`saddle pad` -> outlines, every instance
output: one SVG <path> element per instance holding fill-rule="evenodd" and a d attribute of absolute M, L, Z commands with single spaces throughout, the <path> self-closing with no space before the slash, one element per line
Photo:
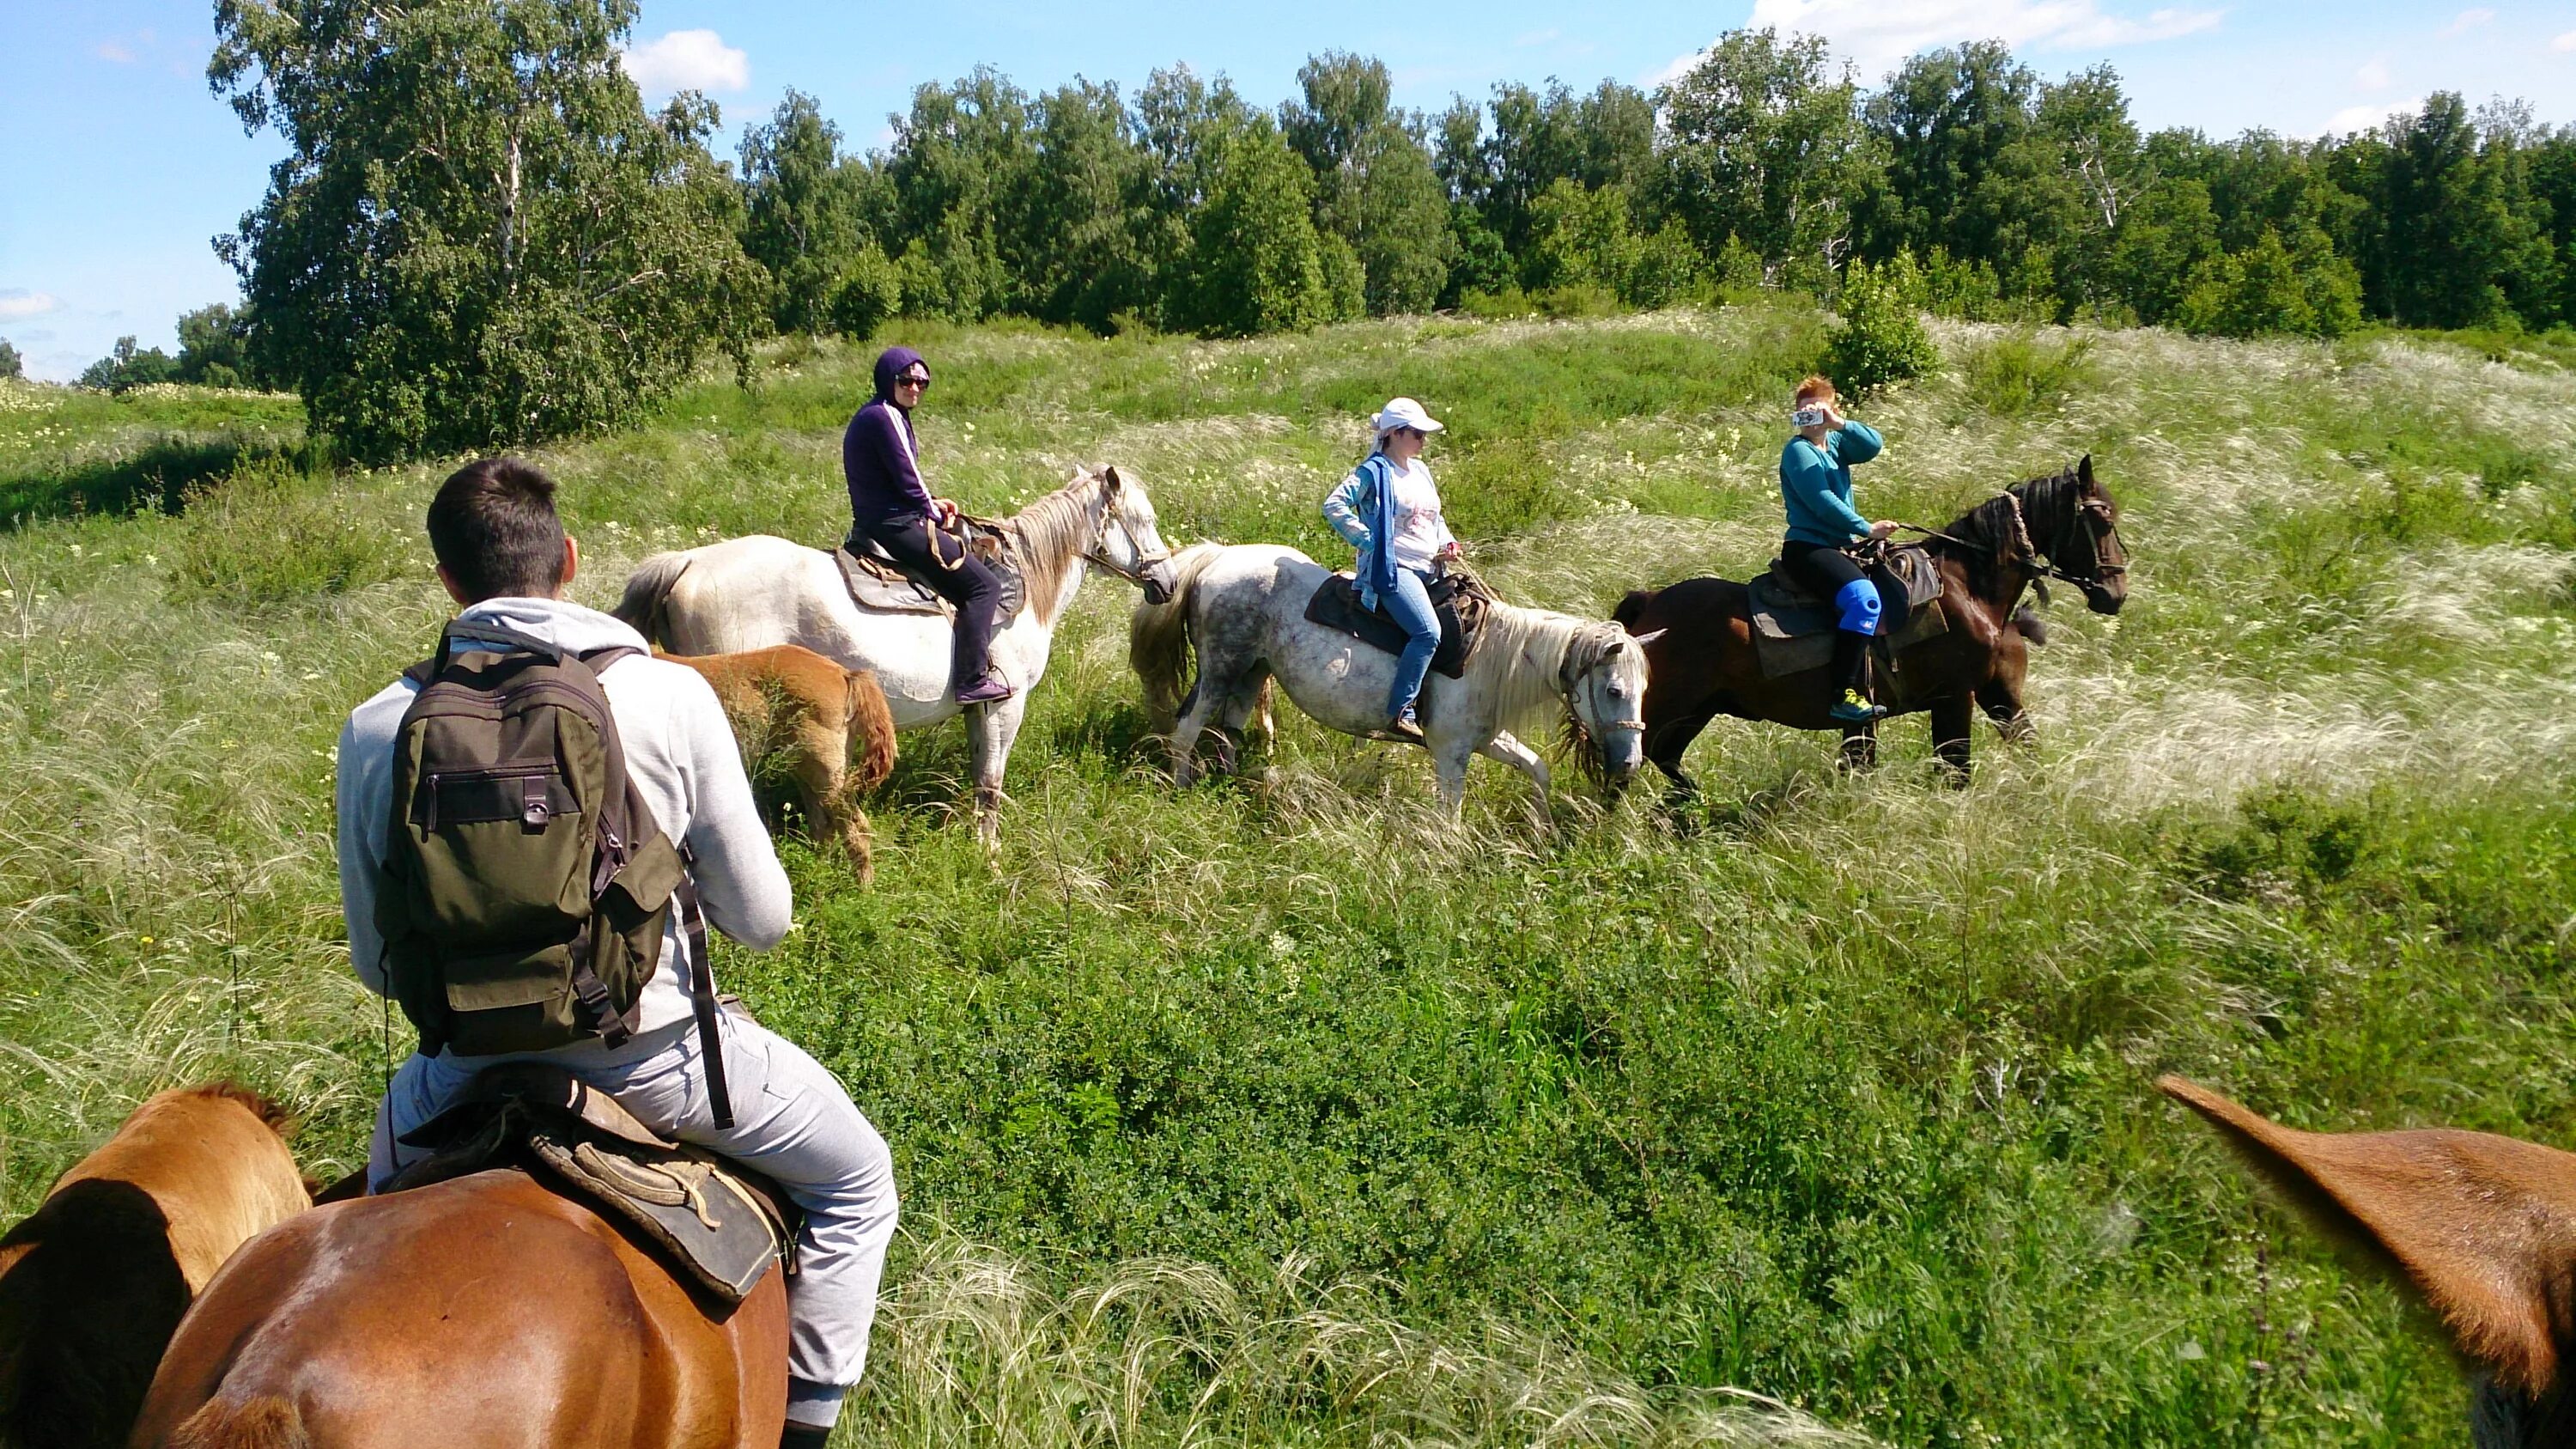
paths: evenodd
<path fill-rule="evenodd" d="M 832 551 L 853 603 L 862 609 L 885 612 L 911 612 L 946 615 L 953 612 L 947 602 L 926 586 L 881 560 L 857 556 L 845 545 Z"/>
<path fill-rule="evenodd" d="M 550 1063 L 517 1063 L 486 1069 L 452 1107 L 402 1137 L 405 1145 L 431 1148 L 433 1155 L 399 1171 L 382 1191 L 400 1191 L 496 1168 L 535 1166 L 540 1181 L 627 1228 L 677 1277 L 700 1289 L 729 1311 L 755 1286 L 772 1260 L 793 1273 L 797 1214 L 781 1192 L 760 1175 L 694 1147 L 666 1141 L 638 1122 L 613 1098 L 581 1083 Z"/>
<path fill-rule="evenodd" d="M 646 1148 L 622 1141 L 555 1131 L 540 1124 L 527 1133 L 528 1151 L 559 1184 L 591 1207 L 636 1229 L 666 1263 L 730 1310 L 749 1294 L 774 1261 L 787 1263 L 792 1273 L 793 1231 L 780 1204 L 712 1155 L 686 1145 L 674 1151 Z"/>
<path fill-rule="evenodd" d="M 869 553 L 853 552 L 847 539 L 832 551 L 852 600 L 860 608 L 888 612 L 934 613 L 953 616 L 953 607 L 930 587 L 907 572 L 871 544 Z M 995 615 L 1004 627 L 1020 613 L 1026 602 L 1025 577 L 1016 559 L 1010 535 L 997 525 L 978 520 L 968 520 L 970 547 L 995 575 L 1001 587 Z"/>
<path fill-rule="evenodd" d="M 1820 598 L 1787 577 L 1776 559 L 1769 571 L 1749 584 L 1749 607 L 1757 635 L 1780 640 L 1834 630 L 1839 617 L 1830 600 Z M 1868 570 L 1875 582 L 1892 575 L 1901 586 L 1909 613 L 1940 598 L 1941 580 L 1936 560 L 1929 550 L 1914 545 L 1889 550 L 1881 564 Z"/>
<path fill-rule="evenodd" d="M 1825 668 L 1830 664 L 1834 645 L 1831 615 L 1827 615 L 1823 630 L 1783 637 L 1757 626 L 1752 633 L 1755 651 L 1763 677 L 1770 679 Z M 1882 651 L 1883 668 L 1895 669 L 1897 657 L 1916 644 L 1947 632 L 1946 615 L 1937 598 L 1914 607 L 1895 635 L 1881 636 L 1873 645 Z"/>
<path fill-rule="evenodd" d="M 1403 628 L 1383 612 L 1362 609 L 1356 577 L 1345 572 L 1328 576 L 1311 597 L 1303 617 L 1308 621 L 1347 635 L 1390 654 L 1401 654 L 1410 637 Z M 1430 664 L 1432 670 L 1452 679 L 1461 677 L 1473 643 L 1458 608 L 1460 593 L 1456 580 L 1445 577 L 1432 581 L 1428 589 L 1441 627 L 1441 643 Z"/>

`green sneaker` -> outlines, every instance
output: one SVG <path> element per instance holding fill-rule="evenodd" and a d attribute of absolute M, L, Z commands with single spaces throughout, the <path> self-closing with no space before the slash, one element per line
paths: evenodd
<path fill-rule="evenodd" d="M 1850 723 L 1860 723 L 1874 721 L 1886 715 L 1888 710 L 1870 700 L 1855 689 L 1846 688 L 1829 712 L 1834 720 Z"/>

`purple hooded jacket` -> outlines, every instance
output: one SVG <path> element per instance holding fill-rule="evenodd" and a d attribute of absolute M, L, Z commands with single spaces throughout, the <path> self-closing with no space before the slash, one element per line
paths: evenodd
<path fill-rule="evenodd" d="M 883 351 L 874 366 L 875 397 L 857 411 L 846 428 L 843 444 L 844 471 L 855 525 L 862 529 L 929 516 L 933 511 L 932 498 L 921 481 L 914 456 L 913 435 L 908 416 L 893 400 L 893 379 L 923 359 L 912 349 L 896 346 Z"/>

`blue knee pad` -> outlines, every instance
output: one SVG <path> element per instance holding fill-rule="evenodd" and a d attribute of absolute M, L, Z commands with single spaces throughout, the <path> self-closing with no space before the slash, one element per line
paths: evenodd
<path fill-rule="evenodd" d="M 1845 583 L 1835 594 L 1834 601 L 1840 612 L 1839 628 L 1844 631 L 1868 635 L 1875 634 L 1882 611 L 1882 602 L 1878 589 L 1872 581 L 1864 578 Z"/>

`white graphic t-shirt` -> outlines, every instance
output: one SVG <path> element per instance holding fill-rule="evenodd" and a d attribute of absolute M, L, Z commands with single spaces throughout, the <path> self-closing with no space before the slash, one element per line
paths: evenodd
<path fill-rule="evenodd" d="M 1453 540 L 1442 516 L 1440 498 L 1427 466 L 1418 458 L 1398 467 L 1388 462 L 1396 533 L 1391 543 L 1392 556 L 1400 566 L 1420 572 L 1431 572 L 1440 550 Z"/>

